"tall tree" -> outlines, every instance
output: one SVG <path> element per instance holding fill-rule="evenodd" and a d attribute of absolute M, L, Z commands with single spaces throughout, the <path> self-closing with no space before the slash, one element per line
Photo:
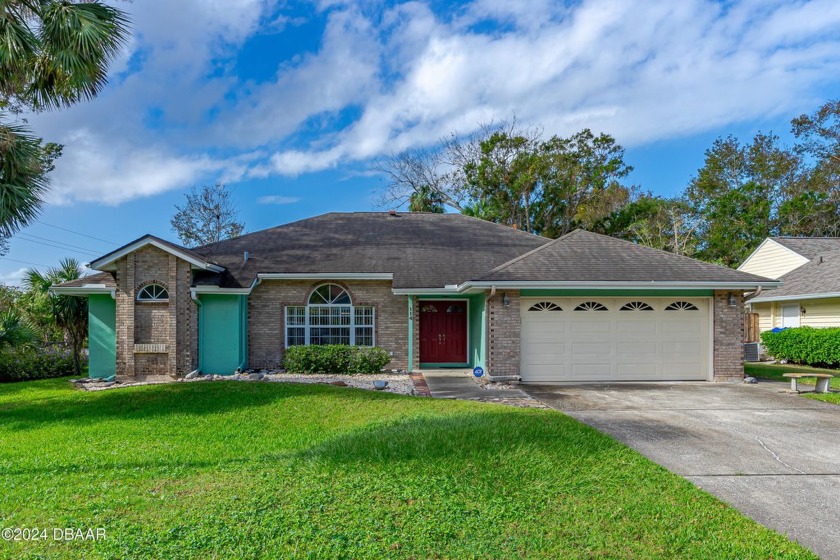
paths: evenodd
<path fill-rule="evenodd" d="M 212 186 L 204 186 L 200 189 L 194 188 L 186 196 L 186 203 L 183 207 L 176 205 L 176 212 L 170 222 L 182 243 L 187 247 L 195 247 L 221 241 L 239 236 L 244 229 L 244 223 L 238 221 L 238 211 L 231 197 L 231 193 L 223 183 L 217 183 Z"/>
<path fill-rule="evenodd" d="M 108 68 L 128 36 L 128 21 L 121 11 L 98 2 L 62 0 L 8 0 L 0 3 L 0 235 L 9 236 L 36 217 L 42 205 L 52 161 L 60 152 L 60 148 L 33 136 L 23 122 L 14 122 L 24 110 L 37 111 L 62 108 L 95 97 L 106 84 Z"/>
<path fill-rule="evenodd" d="M 781 146 L 777 135 L 758 133 L 750 144 L 742 144 L 734 137 L 718 138 L 706 152 L 704 165 L 690 183 L 686 191 L 686 198 L 694 214 L 701 219 L 697 257 L 727 266 L 738 266 L 764 238 L 777 231 L 780 205 L 784 202 L 784 191 L 801 180 L 802 172 L 801 158 L 792 150 Z"/>
<path fill-rule="evenodd" d="M 27 270 L 24 277 L 24 286 L 27 290 L 42 295 L 48 302 L 51 315 L 56 325 L 64 334 L 65 341 L 70 347 L 73 355 L 74 369 L 74 375 L 81 375 L 81 353 L 87 336 L 88 326 L 88 305 L 87 298 L 58 295 L 49 292 L 49 288 L 53 285 L 77 279 L 82 276 L 84 269 L 76 259 L 67 258 L 61 260 L 58 267 L 51 267 L 44 273 L 34 269 Z"/>

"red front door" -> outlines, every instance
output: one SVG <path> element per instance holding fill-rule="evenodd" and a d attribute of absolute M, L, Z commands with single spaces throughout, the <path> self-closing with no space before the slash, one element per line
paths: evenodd
<path fill-rule="evenodd" d="M 467 301 L 432 301 L 420 300 L 420 363 L 465 363 L 467 359 Z"/>

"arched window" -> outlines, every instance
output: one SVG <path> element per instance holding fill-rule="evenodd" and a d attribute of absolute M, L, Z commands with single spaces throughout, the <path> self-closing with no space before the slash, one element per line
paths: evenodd
<path fill-rule="evenodd" d="M 145 286 L 138 291 L 136 298 L 138 302 L 167 302 L 169 299 L 169 294 L 165 287 L 157 283 L 153 283 Z"/>
<path fill-rule="evenodd" d="M 285 307 L 286 325 L 286 346 L 303 345 L 324 345 L 331 344 L 361 346 L 374 346 L 374 317 L 375 311 L 372 306 L 353 306 L 350 294 L 342 287 L 336 284 L 323 284 L 312 290 L 306 306 L 289 306 Z"/>
<path fill-rule="evenodd" d="M 562 308 L 558 305 L 554 303 L 545 301 L 533 304 L 529 309 L 529 311 L 539 312 L 540 311 L 562 311 Z"/>
<path fill-rule="evenodd" d="M 574 311 L 608 311 L 607 307 L 602 304 L 598 302 L 592 301 L 588 301 L 582 303 L 575 307 Z"/>
<path fill-rule="evenodd" d="M 666 306 L 665 311 L 697 311 L 699 310 L 697 306 L 689 302 L 683 301 L 676 301 Z"/>
<path fill-rule="evenodd" d="M 648 304 L 644 302 L 638 301 L 633 301 L 627 303 L 620 308 L 620 311 L 654 311 L 653 307 Z"/>

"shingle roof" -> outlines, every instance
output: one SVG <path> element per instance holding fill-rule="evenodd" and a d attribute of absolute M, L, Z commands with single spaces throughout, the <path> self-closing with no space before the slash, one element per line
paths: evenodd
<path fill-rule="evenodd" d="M 112 273 L 106 272 L 99 272 L 70 281 L 55 285 L 55 287 L 81 287 L 85 285 L 96 284 L 102 284 L 108 287 L 116 287 L 116 283 Z"/>
<path fill-rule="evenodd" d="M 192 250 L 155 236 L 150 234 L 146 234 L 98 258 L 90 264 L 95 267 L 101 266 L 133 245 L 141 243 L 154 242 L 171 251 L 177 253 L 186 258 L 202 262 L 208 261 L 205 257 L 197 253 Z M 218 264 L 210 261 L 211 264 Z"/>
<path fill-rule="evenodd" d="M 497 224 L 458 214 L 404 213 L 371 212 L 367 213 L 330 213 L 248 234 L 232 239 L 193 249 L 195 253 L 226 268 L 223 274 L 200 273 L 196 283 L 220 285 L 224 287 L 249 287 L 258 273 L 393 273 L 393 288 L 437 288 L 464 282 L 482 271 L 487 271 L 520 255 L 545 244 L 550 240 Z M 243 254 L 247 251 L 250 257 L 245 262 Z"/>
<path fill-rule="evenodd" d="M 834 237 L 820 237 L 816 238 L 798 237 L 771 237 L 772 240 L 782 245 L 807 258 L 812 259 L 819 254 L 834 251 L 840 250 L 840 238 Z"/>
<path fill-rule="evenodd" d="M 809 294 L 840 293 L 840 251 L 835 250 L 816 255 L 811 261 L 782 276 L 779 280 L 783 283 L 781 287 L 766 294 L 765 298 L 774 299 Z"/>
<path fill-rule="evenodd" d="M 581 230 L 576 230 L 541 247 L 500 266 L 487 274 L 476 276 L 474 280 L 485 281 L 515 281 L 600 282 L 769 282 L 769 279 L 643 246 L 614 238 Z"/>

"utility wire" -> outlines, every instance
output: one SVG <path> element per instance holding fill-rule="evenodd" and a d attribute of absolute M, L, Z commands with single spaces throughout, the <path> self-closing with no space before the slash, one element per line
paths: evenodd
<path fill-rule="evenodd" d="M 81 254 L 88 254 L 85 256 L 99 256 L 99 253 L 93 251 L 83 250 L 76 250 L 63 246 L 57 244 L 40 241 L 33 239 L 29 239 L 21 235 L 23 234 L 17 234 L 16 237 L 24 241 L 35 243 L 42 245 L 67 251 L 75 252 Z"/>
<path fill-rule="evenodd" d="M 33 266 L 45 267 L 49 267 L 51 265 L 48 265 L 26 261 L 8 258 L 6 257 L 0 257 L 0 262 L 7 261 L 16 262 L 16 263 L 32 265 Z"/>
<path fill-rule="evenodd" d="M 88 248 L 70 244 L 65 242 L 42 237 L 34 235 L 27 233 L 23 234 L 17 234 L 22 235 L 24 239 L 31 238 L 37 239 L 42 241 L 64 245 L 69 248 L 76 249 L 88 252 L 94 253 L 98 252 L 94 249 L 90 249 Z"/>
<path fill-rule="evenodd" d="M 95 240 L 110 244 L 111 245 L 118 246 L 119 244 L 112 241 L 92 236 L 72 230 L 67 228 L 46 223 L 40 220 L 36 220 L 37 223 L 50 227 L 78 235 L 84 237 Z"/>

